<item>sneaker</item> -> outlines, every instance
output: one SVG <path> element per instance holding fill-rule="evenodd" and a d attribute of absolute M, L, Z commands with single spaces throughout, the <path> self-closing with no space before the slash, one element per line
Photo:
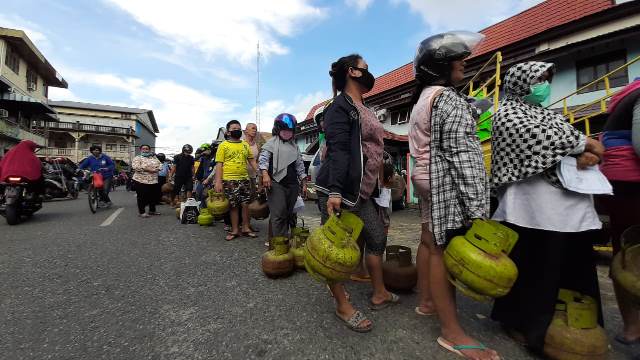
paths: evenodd
<path fill-rule="evenodd" d="M 149 214 L 145 213 L 137 215 L 142 218 L 149 218 L 150 216 Z"/>

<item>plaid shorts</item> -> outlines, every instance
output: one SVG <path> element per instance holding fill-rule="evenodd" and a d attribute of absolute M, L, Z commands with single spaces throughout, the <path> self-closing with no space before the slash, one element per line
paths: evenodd
<path fill-rule="evenodd" d="M 229 201 L 231 207 L 238 207 L 244 203 L 249 203 L 251 200 L 251 184 L 249 180 L 223 180 L 223 186 L 225 195 Z"/>

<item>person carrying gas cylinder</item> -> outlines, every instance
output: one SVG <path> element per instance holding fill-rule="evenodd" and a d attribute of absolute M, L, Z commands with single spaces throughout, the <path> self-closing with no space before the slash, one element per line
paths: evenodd
<path fill-rule="evenodd" d="M 449 351 L 470 359 L 499 359 L 498 354 L 467 334 L 460 324 L 457 313 L 454 290 L 448 280 L 448 275 L 444 262 L 444 248 L 453 236 L 463 234 L 473 219 L 482 219 L 488 216 L 488 204 L 487 177 L 472 107 L 454 88 L 464 80 L 465 59 L 484 38 L 482 34 L 461 31 L 443 33 L 431 36 L 420 43 L 413 64 L 417 82 L 413 99 L 414 105 L 411 115 L 408 135 L 410 151 L 416 162 L 411 178 L 420 199 L 422 230 L 417 255 L 419 302 L 414 312 L 420 316 L 437 314 L 440 324 L 440 335 L 437 339 L 438 344 Z"/>
<path fill-rule="evenodd" d="M 200 155 L 198 159 L 198 164 L 197 168 L 195 172 L 196 186 L 196 199 L 201 202 L 200 208 L 206 207 L 206 201 L 204 192 L 205 190 L 205 186 L 204 182 L 213 171 L 215 164 L 212 157 L 211 146 L 206 143 L 200 146 L 199 151 Z"/>
<path fill-rule="evenodd" d="M 187 198 L 191 198 L 193 189 L 193 180 L 195 160 L 191 154 L 193 153 L 193 147 L 189 144 L 185 144 L 182 148 L 182 152 L 174 157 L 174 165 L 171 170 L 171 174 L 174 178 L 174 191 L 172 195 L 172 202 L 174 207 L 179 207 L 179 200 L 176 202 L 175 198 L 179 195 L 183 187 Z"/>
<path fill-rule="evenodd" d="M 295 116 L 283 112 L 275 118 L 272 132 L 273 136 L 263 145 L 259 156 L 258 167 L 262 174 L 262 185 L 268 192 L 268 204 L 270 212 L 270 221 L 272 228 L 273 236 L 279 236 L 288 237 L 293 213 L 293 209 L 300 192 L 300 185 L 302 185 L 303 193 L 306 193 L 306 174 L 301 154 L 294 142 L 294 135 L 297 122 Z"/>
<path fill-rule="evenodd" d="M 114 175 L 115 165 L 111 158 L 105 154 L 103 154 L 101 146 L 93 145 L 89 149 L 92 155 L 89 156 L 81 162 L 77 167 L 82 170 L 88 169 L 93 173 L 99 173 L 103 176 L 104 183 L 103 187 L 100 191 L 100 201 L 104 203 L 108 206 L 112 205 L 109 195 L 111 188 L 111 184 Z"/>
<path fill-rule="evenodd" d="M 543 351 L 546 335 L 553 318 L 560 288 L 567 289 L 592 297 L 598 304 L 600 325 L 602 318 L 597 271 L 592 246 L 594 230 L 602 228 L 594 207 L 592 195 L 568 190 L 558 175 L 561 163 L 573 163 L 578 170 L 595 165 L 600 161 L 604 148 L 599 142 L 584 135 L 567 122 L 562 115 L 540 105 L 549 98 L 554 64 L 542 62 L 524 62 L 511 66 L 504 78 L 504 98 L 493 120 L 492 136 L 491 183 L 499 202 L 493 219 L 504 223 L 520 235 L 510 255 L 518 270 L 518 278 L 509 293 L 495 301 L 491 317 L 502 324 L 507 333 L 519 342 L 523 342 L 532 350 L 539 353 Z"/>
<path fill-rule="evenodd" d="M 610 219 L 611 235 L 614 256 L 621 250 L 621 235 L 629 227 L 640 224 L 640 77 L 633 81 L 612 98 L 609 104 L 609 116 L 602 137 L 602 141 L 605 148 L 601 170 L 609 180 L 613 187 L 614 196 L 605 198 Z M 620 289 L 614 284 L 616 296 L 623 322 L 623 332 L 615 337 L 616 341 L 626 345 L 640 344 L 640 312 Z"/>

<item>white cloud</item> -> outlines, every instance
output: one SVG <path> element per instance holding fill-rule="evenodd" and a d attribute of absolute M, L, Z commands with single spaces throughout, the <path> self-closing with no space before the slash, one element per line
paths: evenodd
<path fill-rule="evenodd" d="M 307 94 L 295 96 L 291 101 L 275 100 L 266 101 L 260 105 L 260 122 L 259 127 L 262 132 L 271 132 L 273 121 L 278 114 L 285 113 L 289 113 L 294 115 L 299 123 L 304 120 L 311 107 L 324 100 L 329 99 L 331 95 L 329 91 L 319 91 Z M 255 121 L 255 105 L 248 113 L 239 115 L 237 118 L 242 122 Z"/>
<path fill-rule="evenodd" d="M 42 50 L 42 48 L 48 48 L 49 42 L 46 36 L 40 30 L 39 26 L 36 24 L 16 15 L 12 15 L 0 14 L 0 27 L 10 28 L 12 29 L 21 30 L 25 32 L 29 38 L 36 46 Z"/>
<path fill-rule="evenodd" d="M 361 12 L 365 10 L 370 6 L 373 1 L 374 0 L 345 0 L 346 5 L 352 7 L 356 8 L 358 12 Z"/>
<path fill-rule="evenodd" d="M 175 2 L 148 0 L 103 0 L 130 14 L 135 20 L 149 28 L 167 41 L 175 48 L 182 49 L 187 48 L 200 50 L 209 59 L 222 57 L 246 65 L 252 64 L 256 54 L 256 43 L 260 41 L 261 53 L 266 57 L 288 53 L 288 48 L 281 43 L 281 38 L 292 36 L 302 28 L 326 16 L 326 9 L 311 5 L 311 0 L 281 0 L 275 1 L 253 0 L 215 1 L 199 0 L 182 0 L 178 6 Z"/>
<path fill-rule="evenodd" d="M 486 26 L 495 23 L 537 4 L 544 0 L 502 0 L 487 2 L 472 0 L 449 0 L 445 1 L 433 0 L 390 0 L 394 3 L 405 3 L 410 7 L 411 11 L 420 15 L 426 25 L 428 25 L 431 31 L 464 30 L 477 31 Z"/>

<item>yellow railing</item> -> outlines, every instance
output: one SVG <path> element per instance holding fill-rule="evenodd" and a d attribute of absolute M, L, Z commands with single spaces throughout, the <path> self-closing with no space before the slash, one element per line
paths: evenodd
<path fill-rule="evenodd" d="M 497 110 L 499 105 L 499 98 L 500 94 L 499 90 L 501 83 L 500 73 L 501 69 L 502 57 L 501 52 L 498 51 L 480 68 L 476 74 L 464 87 L 461 92 L 464 93 L 468 88 L 468 95 L 473 97 L 477 96 L 480 92 L 484 93 L 486 97 L 493 97 L 494 114 Z M 479 79 L 481 75 L 488 66 L 495 63 L 495 71 L 493 75 L 483 83 L 478 86 L 477 89 L 474 89 L 474 83 Z"/>
<path fill-rule="evenodd" d="M 616 94 L 618 92 L 612 92 L 609 78 L 614 74 L 627 68 L 634 63 L 640 61 L 640 55 L 632 60 L 595 80 L 581 87 L 572 93 L 547 106 L 549 108 L 562 102 L 563 106 L 563 114 L 568 120 L 572 124 L 584 122 L 586 135 L 591 137 L 591 128 L 590 119 L 595 116 L 606 113 L 607 109 L 607 100 Z M 605 94 L 597 99 L 577 107 L 571 110 L 568 109 L 568 99 L 573 96 L 578 95 L 584 90 L 601 82 L 604 82 Z M 576 118 L 578 113 L 599 103 L 601 105 L 595 110 L 591 111 L 586 114 Z"/>

